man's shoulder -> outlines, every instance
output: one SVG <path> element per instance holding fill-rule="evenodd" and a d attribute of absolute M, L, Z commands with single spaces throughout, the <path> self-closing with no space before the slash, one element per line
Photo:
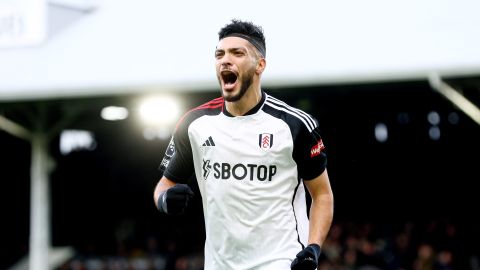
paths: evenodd
<path fill-rule="evenodd" d="M 300 108 L 292 105 L 285 101 L 270 94 L 266 94 L 265 105 L 269 106 L 276 110 L 281 111 L 285 113 L 293 112 L 299 114 L 311 115 L 307 113 L 307 112 Z"/>
<path fill-rule="evenodd" d="M 211 112 L 217 113 L 222 111 L 224 106 L 224 98 L 222 97 L 218 97 L 202 104 L 194 108 L 187 112 L 187 114 L 192 113 L 198 112 L 202 112 L 206 113 Z"/>
<path fill-rule="evenodd" d="M 301 109 L 291 105 L 279 99 L 267 94 L 265 102 L 264 111 L 269 114 L 275 117 L 283 120 L 291 126 L 301 127 L 304 126 L 310 131 L 316 128 L 318 125 L 317 121 L 315 117 Z"/>
<path fill-rule="evenodd" d="M 223 97 L 219 97 L 211 100 L 196 107 L 187 111 L 177 123 L 177 127 L 182 126 L 187 126 L 200 117 L 206 115 L 216 115 L 222 112 L 223 110 L 224 105 L 224 101 Z"/>

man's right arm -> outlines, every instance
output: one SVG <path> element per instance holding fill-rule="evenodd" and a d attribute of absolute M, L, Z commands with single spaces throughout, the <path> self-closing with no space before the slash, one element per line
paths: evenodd
<path fill-rule="evenodd" d="M 159 168 L 163 175 L 155 187 L 153 196 L 155 205 L 159 211 L 168 214 L 179 214 L 183 213 L 189 201 L 194 194 L 190 187 L 186 184 L 186 180 L 190 178 L 194 170 L 192 152 L 190 142 L 188 135 L 188 126 L 191 121 L 187 121 L 185 116 L 177 125 L 173 135 L 168 145 L 164 156 Z"/>
<path fill-rule="evenodd" d="M 160 195 L 170 188 L 176 185 L 177 184 L 164 176 L 162 176 L 162 177 L 158 182 L 155 188 L 154 193 L 154 202 L 157 208 L 159 207 L 158 204 L 158 200 Z"/>
<path fill-rule="evenodd" d="M 157 184 L 154 191 L 154 201 L 157 208 L 161 212 L 174 215 L 183 213 L 190 199 L 195 195 L 189 186 L 185 184 L 178 184 L 174 182 L 163 176 Z"/>

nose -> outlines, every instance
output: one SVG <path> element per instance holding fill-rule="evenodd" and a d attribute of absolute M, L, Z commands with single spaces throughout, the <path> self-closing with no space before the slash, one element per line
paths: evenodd
<path fill-rule="evenodd" d="M 219 68 L 220 66 L 220 70 L 226 70 L 230 69 L 231 65 L 232 67 L 231 63 L 227 62 L 223 62 L 225 63 L 220 63 Z"/>
<path fill-rule="evenodd" d="M 231 59 L 229 55 L 230 54 L 226 54 L 224 55 L 219 59 L 219 63 L 222 67 L 226 67 L 231 65 L 232 63 L 231 64 Z"/>

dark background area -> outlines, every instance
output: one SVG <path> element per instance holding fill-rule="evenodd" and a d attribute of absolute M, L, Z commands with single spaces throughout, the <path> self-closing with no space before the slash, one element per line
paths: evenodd
<path fill-rule="evenodd" d="M 426 223 L 433 219 L 448 220 L 457 224 L 465 250 L 473 254 L 479 252 L 480 231 L 478 193 L 480 140 L 480 126 L 438 93 L 432 90 L 427 81 L 402 81 L 398 82 L 320 86 L 291 89 L 264 89 L 270 94 L 310 113 L 319 120 L 328 156 L 328 168 L 335 198 L 335 222 L 372 222 L 376 224 L 401 224 L 408 221 Z M 157 170 L 169 139 L 148 141 L 143 138 L 142 131 L 134 118 L 116 122 L 106 122 L 99 117 L 103 105 L 122 105 L 128 107 L 136 96 L 118 96 L 114 97 L 86 98 L 32 102 L 0 103 L 0 114 L 29 126 L 25 111 L 35 113 L 40 103 L 53 123 L 69 108 L 84 107 L 67 128 L 94 131 L 97 146 L 94 151 L 77 151 L 64 156 L 59 152 L 58 137 L 53 140 L 50 149 L 57 165 L 50 176 L 52 239 L 53 246 L 73 246 L 83 254 L 116 254 L 133 247 L 143 248 L 150 237 L 160 239 L 159 245 L 165 249 L 173 240 L 183 252 L 202 249 L 204 236 L 200 195 L 196 197 L 183 217 L 167 217 L 157 212 L 153 203 L 153 188 L 160 176 Z M 0 130 L 0 177 L 2 185 L 0 200 L 2 252 L 0 268 L 8 267 L 28 252 L 30 185 L 30 144 Z M 480 96 L 477 78 L 455 78 L 448 81 L 478 105 Z M 191 108 L 218 96 L 217 92 L 202 93 L 184 93 L 180 95 Z M 428 112 L 436 111 L 440 117 L 439 128 L 442 134 L 438 140 L 432 140 L 428 133 L 431 126 L 427 119 Z M 388 141 L 380 142 L 375 139 L 374 130 L 377 123 L 384 123 L 388 129 Z"/>

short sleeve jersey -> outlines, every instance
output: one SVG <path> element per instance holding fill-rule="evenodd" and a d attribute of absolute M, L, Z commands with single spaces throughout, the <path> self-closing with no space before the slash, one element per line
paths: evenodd
<path fill-rule="evenodd" d="M 217 98 L 188 112 L 178 123 L 160 167 L 166 178 L 179 183 L 184 183 L 195 173 L 202 199 L 206 232 L 205 253 L 205 270 L 230 269 L 289 269 L 290 262 L 306 244 L 308 235 L 308 220 L 305 188 L 301 179 L 308 181 L 320 175 L 326 169 L 326 155 L 316 119 L 303 111 L 288 105 L 262 91 L 262 100 L 244 116 L 233 116 L 225 110 L 223 98 Z"/>

